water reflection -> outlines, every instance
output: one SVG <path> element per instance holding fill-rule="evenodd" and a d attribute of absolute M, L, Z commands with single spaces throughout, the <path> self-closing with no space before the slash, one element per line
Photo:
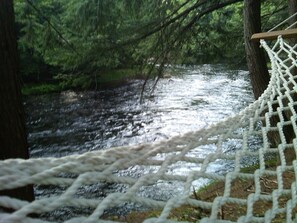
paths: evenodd
<path fill-rule="evenodd" d="M 147 94 L 143 104 L 139 103 L 142 82 L 137 80 L 119 88 L 95 92 L 76 92 L 70 91 L 54 94 L 28 97 L 25 101 L 25 105 L 29 135 L 30 152 L 32 157 L 59 157 L 71 154 L 81 153 L 94 150 L 107 149 L 114 146 L 129 145 L 156 141 L 169 138 L 173 136 L 206 127 L 238 112 L 252 102 L 253 98 L 250 83 L 247 72 L 242 70 L 231 70 L 221 65 L 203 65 L 190 67 L 179 67 L 174 71 L 179 74 L 168 79 L 160 79 L 152 97 Z M 177 184 L 159 181 L 150 188 L 143 188 L 140 193 L 160 199 L 166 199 L 183 187 Z M 88 188 L 84 188 L 83 193 L 87 190 L 92 194 L 100 194 L 112 190 L 120 191 L 125 190 L 126 185 L 92 185 Z M 135 166 L 126 171 L 117 173 L 121 175 L 137 176 L 156 171 L 155 167 L 147 167 Z M 197 170 L 198 166 L 190 166 L 180 162 L 171 167 L 168 171 L 172 174 L 184 175 L 193 170 Z M 215 148 L 209 146 L 207 148 L 199 147 L 188 155 L 198 158 L 202 158 Z M 233 164 L 219 161 L 212 166 L 210 171 L 224 171 L 223 167 L 227 168 Z M 232 140 L 226 148 L 226 152 L 240 147 L 240 143 Z M 36 192 L 41 196 L 47 196 L 45 188 L 37 188 Z M 201 180 L 196 184 L 198 186 L 206 182 Z M 60 188 L 52 189 L 61 192 Z"/>
<path fill-rule="evenodd" d="M 220 65 L 204 65 L 191 67 L 178 67 L 179 75 L 166 79 L 161 79 L 154 93 L 154 97 L 147 98 L 144 104 L 139 104 L 139 100 L 142 82 L 134 81 L 125 86 L 115 89 L 97 92 L 75 92 L 69 91 L 57 94 L 30 97 L 26 99 L 25 106 L 28 116 L 29 142 L 32 157 L 51 156 L 59 157 L 67 155 L 116 146 L 149 142 L 168 138 L 172 136 L 205 127 L 239 111 L 253 100 L 251 93 L 250 83 L 246 71 L 238 70 L 229 70 Z"/>

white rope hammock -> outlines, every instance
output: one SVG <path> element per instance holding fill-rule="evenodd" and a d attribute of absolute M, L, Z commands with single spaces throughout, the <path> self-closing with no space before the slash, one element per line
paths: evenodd
<path fill-rule="evenodd" d="M 288 162 L 285 152 L 291 150 L 296 152 L 297 148 L 296 102 L 294 96 L 297 90 L 296 77 L 292 73 L 297 66 L 296 59 L 296 46 L 292 47 L 280 37 L 271 48 L 264 41 L 260 42 L 269 55 L 272 65 L 271 79 L 268 87 L 260 98 L 237 115 L 221 122 L 206 129 L 174 137 L 169 140 L 156 143 L 108 149 L 60 158 L 44 158 L 24 160 L 20 159 L 13 159 L 0 161 L 0 190 L 11 189 L 29 185 L 53 189 L 48 195 L 39 197 L 33 202 L 24 201 L 0 195 L 0 223 L 25 222 L 65 222 L 70 223 L 87 222 L 121 222 L 120 218 L 111 218 L 116 214 L 112 211 L 128 204 L 137 211 L 144 208 L 160 210 L 160 214 L 154 217 L 149 217 L 143 222 L 174 222 L 179 221 L 171 215 L 177 207 L 191 207 L 197 210 L 203 210 L 203 214 L 192 221 L 207 222 L 271 222 L 275 219 L 281 219 L 288 222 L 296 221 L 297 197 L 296 179 L 297 173 L 297 161 Z M 193 196 L 193 182 L 204 180 L 220 182 L 223 186 L 222 193 L 211 199 L 203 199 Z M 145 195 L 144 191 L 150 190 L 158 185 L 162 187 L 170 184 L 182 185 L 182 190 L 174 194 L 170 198 L 162 200 L 151 197 Z M 249 182 L 252 189 L 246 189 L 246 196 L 233 196 L 234 186 L 237 181 Z M 231 168 L 227 173 L 210 172 L 210 166 L 225 162 L 229 164 Z M 228 215 L 228 207 L 243 208 L 244 212 L 239 214 L 236 220 L 230 219 Z M 258 168 L 251 173 L 247 173 L 242 170 L 243 164 L 253 162 L 259 162 Z M 295 135 L 293 142 L 287 142 L 283 129 L 292 126 Z M 268 135 L 271 131 L 279 136 L 280 144 L 275 147 L 268 140 Z M 191 170 L 184 174 L 174 170 L 177 163 L 191 166 Z M 139 173 L 133 176 L 128 174 L 130 169 L 135 167 L 149 169 L 144 173 Z M 274 168 L 268 167 L 267 159 L 278 158 L 278 165 Z M 275 187 L 264 187 L 265 180 L 269 179 L 275 183 Z M 227 147 L 230 140 L 235 140 L 237 145 L 235 150 Z M 290 183 L 284 181 L 285 174 L 291 174 L 293 179 Z M 1 212 L 1 207 L 15 209 L 12 213 Z M 72 214 L 62 214 L 65 207 L 72 210 Z M 259 203 L 265 203 L 261 209 L 261 214 L 257 208 Z M 271 120 L 274 115 L 279 121 L 274 124 Z M 204 155 L 200 154 L 206 147 L 210 150 Z M 97 188 L 96 193 L 90 192 L 90 187 Z M 121 190 L 105 190 L 107 186 Z"/>

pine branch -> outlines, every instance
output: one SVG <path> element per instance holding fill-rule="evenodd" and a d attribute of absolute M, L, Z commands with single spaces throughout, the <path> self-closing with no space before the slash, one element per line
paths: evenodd
<path fill-rule="evenodd" d="M 48 24 L 58 35 L 69 47 L 71 49 L 78 55 L 81 57 L 83 56 L 77 51 L 77 50 L 68 40 L 64 38 L 63 34 L 54 26 L 48 18 L 44 16 L 42 12 L 30 1 L 32 0 L 26 0 L 26 1 L 38 14 L 41 18 L 45 20 Z"/>

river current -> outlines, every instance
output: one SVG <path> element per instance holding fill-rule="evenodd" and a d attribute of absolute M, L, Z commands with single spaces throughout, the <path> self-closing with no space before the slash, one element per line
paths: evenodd
<path fill-rule="evenodd" d="M 132 81 L 126 85 L 112 90 L 77 92 L 71 91 L 39 96 L 32 96 L 25 99 L 25 108 L 27 115 L 27 124 L 29 135 L 29 141 L 31 157 L 58 157 L 90 151 L 125 145 L 130 145 L 167 139 L 175 135 L 182 134 L 192 130 L 197 130 L 210 125 L 238 112 L 253 101 L 250 82 L 247 71 L 233 69 L 231 70 L 222 65 L 203 65 L 188 67 L 179 67 L 174 70 L 175 75 L 159 81 L 153 94 L 146 92 L 144 98 L 144 103 L 140 103 L 140 94 L 143 81 L 138 80 Z"/>
<path fill-rule="evenodd" d="M 167 139 L 173 136 L 200 129 L 209 126 L 237 113 L 254 101 L 250 82 L 247 71 L 239 69 L 231 69 L 224 65 L 199 65 L 188 67 L 179 66 L 170 71 L 172 76 L 160 79 L 153 93 L 145 92 L 143 103 L 140 103 L 140 97 L 143 80 L 133 80 L 123 86 L 109 90 L 80 92 L 68 91 L 47 95 L 26 97 L 24 102 L 27 119 L 28 136 L 31 157 L 58 157 L 90 151 L 105 149 L 116 146 L 131 145 Z M 178 185 L 167 185 L 167 188 L 157 188 L 153 191 L 148 191 L 149 195 L 158 199 L 166 199 L 179 190 Z M 35 193 L 39 196 L 46 196 L 54 191 L 37 187 Z M 131 174 L 141 171 L 147 171 L 131 168 Z M 110 190 L 122 190 L 114 185 Z M 149 87 L 154 83 L 148 83 Z M 185 167 L 181 168 L 186 172 Z"/>

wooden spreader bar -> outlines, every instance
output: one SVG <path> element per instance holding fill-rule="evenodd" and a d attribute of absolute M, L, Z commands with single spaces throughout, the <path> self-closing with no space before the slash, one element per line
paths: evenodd
<path fill-rule="evenodd" d="M 266 32 L 253 34 L 251 38 L 252 41 L 259 41 L 260 39 L 271 40 L 275 39 L 279 36 L 282 36 L 284 38 L 297 38 L 297 28 L 292 29 L 276 31 Z"/>

